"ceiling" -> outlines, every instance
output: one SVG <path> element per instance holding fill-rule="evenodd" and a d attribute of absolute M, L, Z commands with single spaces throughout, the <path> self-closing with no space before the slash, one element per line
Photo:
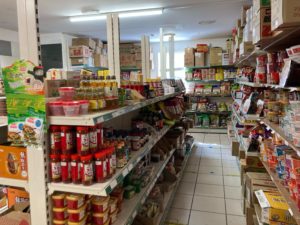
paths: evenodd
<path fill-rule="evenodd" d="M 62 32 L 70 34 L 91 36 L 100 38 L 106 40 L 106 21 L 92 21 L 76 23 L 71 23 L 68 19 L 69 16 L 79 15 L 84 11 L 98 10 L 101 12 L 108 12 L 130 10 L 154 8 L 165 8 L 163 15 L 134 18 L 124 18 L 120 20 L 120 31 L 121 41 L 139 40 L 142 35 L 149 35 L 152 41 L 157 41 L 159 37 L 159 28 L 164 27 L 166 31 L 176 33 L 175 40 L 193 40 L 203 38 L 222 37 L 230 35 L 231 30 L 235 25 L 236 19 L 240 17 L 240 12 L 241 6 L 247 2 L 247 0 L 146 0 L 64 0 L 39 0 L 40 31 L 43 33 L 53 33 Z M 16 0 L 1 0 L 0 17 L 0 27 L 8 29 L 17 30 Z M 204 24 L 200 25 L 199 21 L 215 20 L 215 23 L 207 25 Z"/>

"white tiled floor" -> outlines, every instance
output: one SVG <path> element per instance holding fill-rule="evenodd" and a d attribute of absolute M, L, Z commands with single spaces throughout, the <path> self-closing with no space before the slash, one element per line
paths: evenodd
<path fill-rule="evenodd" d="M 168 216 L 167 220 L 176 224 L 191 225 L 246 225 L 245 217 L 242 212 L 240 177 L 240 173 L 237 164 L 236 158 L 231 156 L 231 149 L 230 142 L 225 134 L 198 134 L 194 133 L 195 142 L 197 142 L 197 146 L 191 154 L 182 180 L 177 191 L 173 204 Z"/>

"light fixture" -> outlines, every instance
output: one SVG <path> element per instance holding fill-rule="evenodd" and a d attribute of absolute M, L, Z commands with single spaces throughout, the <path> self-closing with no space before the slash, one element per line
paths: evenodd
<path fill-rule="evenodd" d="M 163 9 L 156 9 L 154 10 L 143 10 L 133 11 L 123 12 L 119 12 L 119 18 L 124 18 L 135 17 L 150 16 L 157 15 L 161 15 L 163 13 Z"/>
<path fill-rule="evenodd" d="M 129 11 L 111 12 L 112 13 L 117 13 L 119 14 L 119 18 L 139 17 L 146 16 L 160 15 L 163 13 L 163 9 L 154 9 L 152 10 L 135 10 Z M 87 15 L 73 16 L 68 19 L 72 22 L 80 22 L 89 21 L 102 20 L 106 19 L 106 15 L 109 13 L 100 13 L 96 14 L 89 14 Z"/>
<path fill-rule="evenodd" d="M 95 15 L 90 15 L 74 16 L 69 18 L 70 21 L 73 22 L 78 22 L 91 21 L 100 20 L 104 20 L 106 19 L 106 15 L 100 14 L 93 14 Z"/>

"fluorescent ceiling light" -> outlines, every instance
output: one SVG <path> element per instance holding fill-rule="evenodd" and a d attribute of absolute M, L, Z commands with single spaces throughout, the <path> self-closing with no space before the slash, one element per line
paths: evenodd
<path fill-rule="evenodd" d="M 163 13 L 163 9 L 155 9 L 153 10 L 136 10 L 132 11 L 114 12 L 111 13 L 117 13 L 119 14 L 119 18 L 123 18 L 138 17 L 147 16 L 160 15 Z M 106 15 L 109 13 L 103 13 L 99 14 L 87 15 L 73 16 L 68 19 L 72 22 L 82 22 L 87 21 L 102 20 L 106 19 Z"/>
<path fill-rule="evenodd" d="M 74 16 L 69 18 L 70 21 L 73 22 L 78 22 L 91 21 L 100 20 L 104 20 L 106 19 L 106 15 L 100 14 L 96 14 L 94 15 L 77 16 Z"/>
<path fill-rule="evenodd" d="M 120 12 L 119 14 L 119 18 L 123 18 L 136 17 L 148 16 L 157 15 L 161 15 L 163 13 L 163 9 L 157 9 L 153 10 L 147 10 L 135 11 L 129 12 L 131 11 L 125 12 Z"/>

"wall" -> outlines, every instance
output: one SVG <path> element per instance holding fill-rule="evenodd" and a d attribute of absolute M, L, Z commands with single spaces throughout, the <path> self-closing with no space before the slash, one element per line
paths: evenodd
<path fill-rule="evenodd" d="M 176 60 L 175 61 L 175 68 L 178 68 L 178 64 L 176 67 L 176 61 L 181 61 L 182 58 L 182 66 L 184 61 L 183 55 L 185 54 L 181 54 L 179 53 L 184 53 L 184 49 L 187 48 L 192 47 L 196 47 L 197 44 L 201 43 L 210 45 L 214 47 L 220 47 L 224 48 L 226 47 L 226 43 L 227 37 L 223 37 L 225 38 L 205 39 L 186 41 L 175 41 L 174 47 L 175 49 L 175 55 L 178 55 L 176 56 L 181 58 Z M 152 77 L 156 77 L 159 73 L 158 68 L 159 70 L 159 59 L 158 54 L 160 51 L 160 43 L 158 42 L 153 42 L 155 43 L 151 43 L 151 50 L 153 54 L 153 62 L 151 74 Z"/>
<path fill-rule="evenodd" d="M 0 28 L 0 40 L 7 41 L 11 42 L 11 50 L 12 56 L 18 58 L 19 56 L 19 51 L 18 36 L 18 32 L 16 31 Z"/>

